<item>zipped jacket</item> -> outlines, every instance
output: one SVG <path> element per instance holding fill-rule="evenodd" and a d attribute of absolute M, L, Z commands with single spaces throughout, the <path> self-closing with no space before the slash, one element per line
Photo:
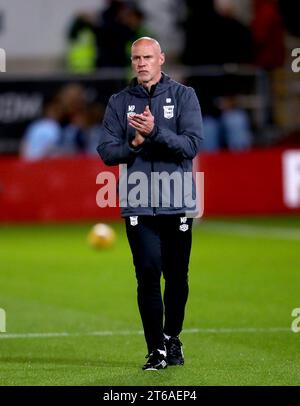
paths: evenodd
<path fill-rule="evenodd" d="M 193 88 L 185 86 L 171 79 L 166 74 L 162 73 L 161 80 L 148 91 L 134 79 L 129 86 L 119 93 L 112 95 L 107 106 L 100 136 L 100 143 L 97 150 L 104 163 L 109 166 L 123 164 L 119 184 L 119 198 L 122 217 L 146 215 L 161 215 L 197 213 L 196 205 L 191 204 L 196 200 L 195 180 L 192 176 L 193 166 L 193 160 L 199 151 L 200 143 L 203 138 L 202 131 L 202 117 L 198 100 Z M 140 147 L 134 148 L 131 143 L 135 136 L 135 131 L 128 123 L 128 116 L 134 114 L 142 114 L 148 104 L 155 121 L 155 128 Z"/>

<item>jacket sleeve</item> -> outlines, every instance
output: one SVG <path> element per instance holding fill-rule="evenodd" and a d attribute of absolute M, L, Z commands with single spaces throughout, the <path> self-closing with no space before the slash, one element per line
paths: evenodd
<path fill-rule="evenodd" d="M 112 95 L 107 106 L 100 135 L 100 142 L 97 148 L 97 151 L 105 164 L 111 166 L 131 162 L 135 157 L 143 148 L 142 146 L 138 148 L 131 147 L 127 138 L 126 129 L 122 127 L 122 124 L 117 114 L 114 97 Z"/>
<path fill-rule="evenodd" d="M 183 159 L 193 159 L 199 151 L 201 141 L 203 137 L 202 118 L 200 106 L 196 95 L 194 89 L 188 87 L 186 91 L 182 96 L 182 98 L 178 103 L 180 110 L 179 116 L 177 119 L 177 134 L 169 129 L 160 127 L 155 127 L 153 134 L 150 136 L 152 143 L 163 145 L 178 158 Z"/>

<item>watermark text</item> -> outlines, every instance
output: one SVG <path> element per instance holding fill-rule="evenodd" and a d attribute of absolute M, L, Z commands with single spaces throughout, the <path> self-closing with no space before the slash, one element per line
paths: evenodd
<path fill-rule="evenodd" d="M 292 71 L 295 73 L 299 73 L 300 71 L 300 48 L 296 48 L 292 50 L 292 57 L 295 58 L 292 63 Z"/>
<path fill-rule="evenodd" d="M 300 308 L 297 308 L 292 311 L 292 316 L 294 319 L 292 323 L 291 329 L 293 333 L 300 333 Z"/>
<path fill-rule="evenodd" d="M 5 310 L 0 308 L 0 333 L 5 333 L 6 331 L 6 314 Z"/>
<path fill-rule="evenodd" d="M 0 72 L 2 72 L 2 73 L 6 72 L 6 53 L 4 49 L 0 48 Z"/>
<path fill-rule="evenodd" d="M 184 209 L 187 217 L 202 217 L 204 210 L 204 173 L 200 172 L 189 172 L 175 171 L 171 173 L 165 171 L 148 174 L 140 171 L 128 171 L 127 165 L 120 165 L 119 172 L 119 179 L 111 172 L 102 172 L 98 174 L 96 182 L 100 187 L 97 193 L 96 198 L 97 206 L 101 208 L 109 207 L 114 208 L 118 207 L 123 208 L 141 208 Z"/>

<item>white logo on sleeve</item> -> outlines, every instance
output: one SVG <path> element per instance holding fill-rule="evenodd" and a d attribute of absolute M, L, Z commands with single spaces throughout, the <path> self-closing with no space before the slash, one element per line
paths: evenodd
<path fill-rule="evenodd" d="M 185 232 L 187 232 L 189 229 L 189 225 L 188 224 L 184 224 L 179 227 L 180 231 Z"/>
<path fill-rule="evenodd" d="M 169 104 L 173 101 L 172 100 L 171 98 L 167 98 L 166 101 L 167 104 Z"/>
<path fill-rule="evenodd" d="M 170 119 L 174 117 L 174 108 L 175 106 L 173 105 L 169 105 L 171 106 L 163 106 L 164 112 L 164 116 L 166 119 Z"/>
<path fill-rule="evenodd" d="M 138 216 L 131 216 L 130 218 L 130 222 L 131 226 L 137 226 L 138 224 Z"/>
<path fill-rule="evenodd" d="M 185 217 L 181 217 L 180 220 L 181 224 L 179 228 L 180 231 L 185 232 L 189 230 L 189 225 L 185 223 L 187 223 L 187 218 Z"/>

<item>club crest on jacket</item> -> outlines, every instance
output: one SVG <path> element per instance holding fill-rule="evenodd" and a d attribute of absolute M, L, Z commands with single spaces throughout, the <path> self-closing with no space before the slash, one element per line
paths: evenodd
<path fill-rule="evenodd" d="M 176 107 L 171 105 L 169 106 L 163 106 L 164 110 L 164 116 L 166 119 L 170 119 L 174 117 L 174 107 Z"/>

